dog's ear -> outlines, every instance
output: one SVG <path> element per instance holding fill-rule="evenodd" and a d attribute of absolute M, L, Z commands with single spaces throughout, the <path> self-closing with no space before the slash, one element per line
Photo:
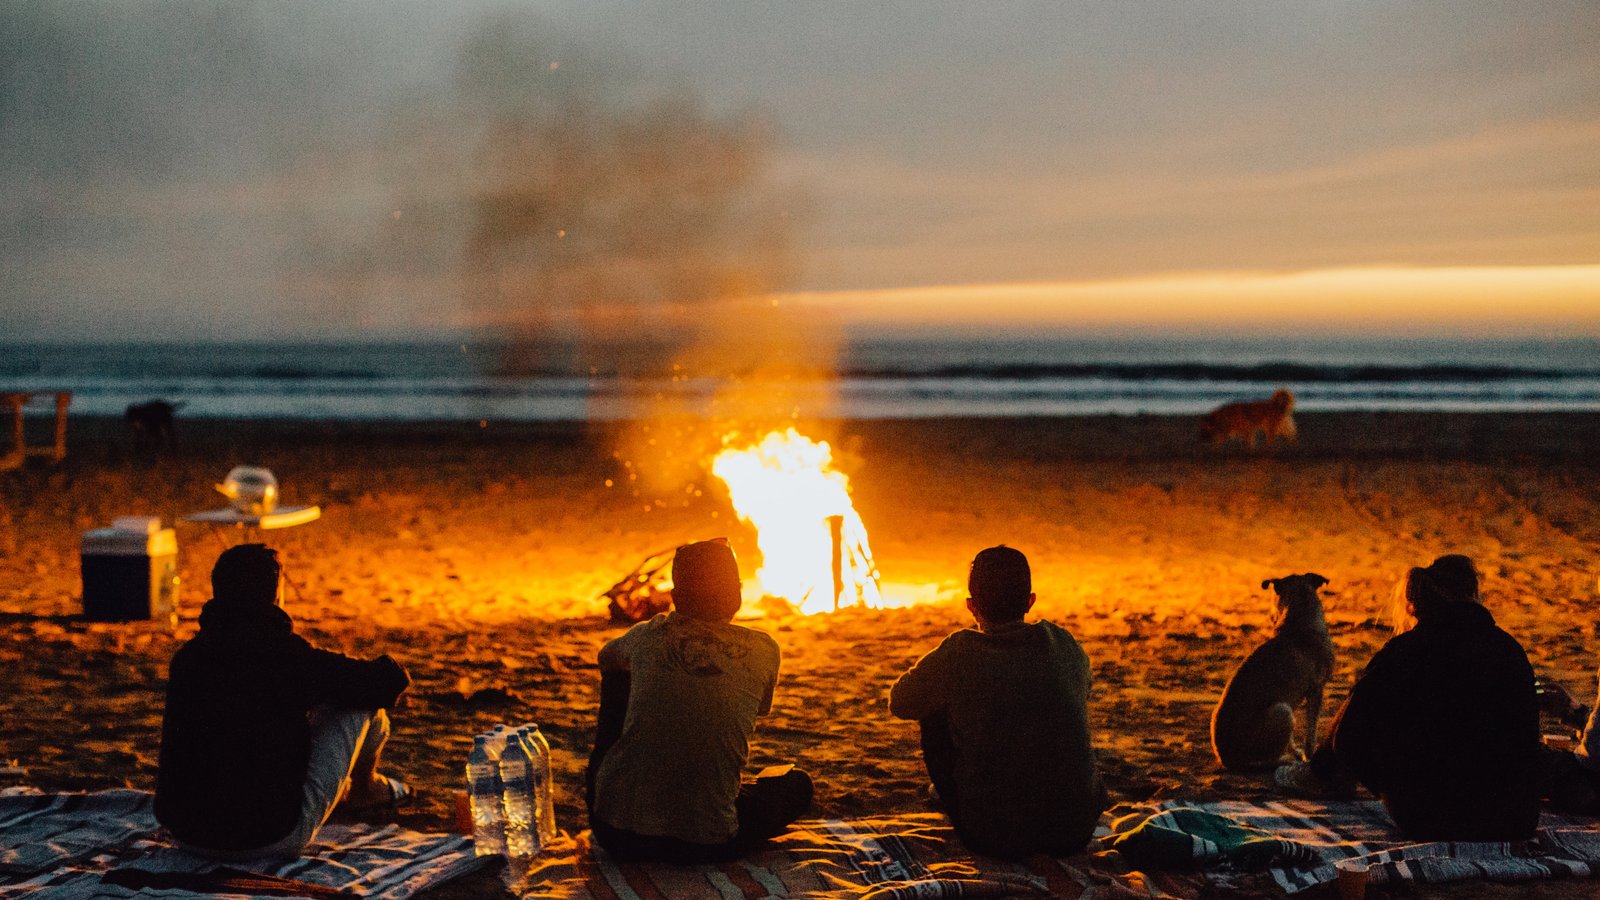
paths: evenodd
<path fill-rule="evenodd" d="M 1319 588 L 1330 583 L 1326 577 L 1314 572 L 1312 573 L 1306 573 L 1303 577 L 1309 580 L 1313 589 Z"/>
<path fill-rule="evenodd" d="M 1269 587 L 1276 589 L 1278 579 L 1264 579 L 1261 584 L 1262 589 L 1265 589 Z"/>

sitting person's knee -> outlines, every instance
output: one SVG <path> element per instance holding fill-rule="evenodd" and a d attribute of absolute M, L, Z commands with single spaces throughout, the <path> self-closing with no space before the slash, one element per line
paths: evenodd
<path fill-rule="evenodd" d="M 379 708 L 372 713 L 369 720 L 367 740 L 387 741 L 391 733 L 391 721 L 385 709 Z"/>

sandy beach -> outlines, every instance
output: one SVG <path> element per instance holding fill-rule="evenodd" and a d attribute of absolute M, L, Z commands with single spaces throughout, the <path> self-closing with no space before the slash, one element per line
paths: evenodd
<path fill-rule="evenodd" d="M 1331 581 L 1323 596 L 1339 657 L 1328 702 L 1339 703 L 1360 666 L 1386 638 L 1389 590 L 1405 568 L 1454 551 L 1477 559 L 1489 609 L 1526 646 L 1537 670 L 1589 699 L 1600 654 L 1594 608 L 1600 588 L 1600 414 L 1306 414 L 1298 447 L 1253 453 L 1200 445 L 1192 418 L 1126 417 L 838 422 L 805 429 L 834 443 L 891 599 L 935 598 L 917 606 L 811 616 L 771 615 L 752 624 L 774 632 L 785 657 L 774 712 L 757 730 L 752 765 L 794 760 L 816 776 L 818 814 L 847 815 L 924 808 L 915 725 L 889 719 L 884 695 L 897 674 L 967 619 L 961 602 L 966 563 L 977 549 L 1004 541 L 1030 555 L 1039 599 L 1035 612 L 1072 630 L 1094 661 L 1093 728 L 1102 766 L 1116 800 L 1267 795 L 1262 778 L 1222 773 L 1211 758 L 1206 723 L 1231 670 L 1267 633 L 1271 602 L 1261 579 L 1315 570 Z M 265 535 L 284 555 L 295 586 L 286 607 L 313 642 L 359 655 L 388 651 L 407 664 L 416 683 L 396 719 L 388 760 L 427 794 L 405 822 L 445 828 L 472 734 L 500 721 L 539 721 L 554 748 L 562 828 L 581 828 L 581 774 L 591 738 L 598 647 L 623 629 L 607 620 L 599 594 L 648 554 L 693 539 L 727 534 L 749 570 L 758 558 L 752 531 L 735 520 L 724 489 L 708 474 L 667 486 L 652 484 L 625 425 L 339 425 L 181 421 L 176 449 L 152 459 L 129 450 L 119 420 L 74 420 L 66 462 L 0 474 L 0 759 L 16 759 L 28 774 L 0 780 L 49 788 L 153 787 L 166 661 L 193 629 L 215 556 L 244 533 L 179 523 L 182 616 L 175 633 L 160 623 L 94 624 L 79 621 L 79 535 L 125 513 L 177 517 L 222 504 L 212 487 L 234 464 L 266 465 L 280 478 L 285 503 L 323 505 L 321 522 Z"/>

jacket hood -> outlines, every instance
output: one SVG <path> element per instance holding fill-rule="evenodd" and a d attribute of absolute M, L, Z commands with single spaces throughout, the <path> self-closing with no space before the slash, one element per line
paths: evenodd
<path fill-rule="evenodd" d="M 293 633 L 293 620 L 284 610 L 276 606 L 259 603 L 212 599 L 205 604 L 198 619 L 202 630 L 255 630 L 288 633 Z"/>
<path fill-rule="evenodd" d="M 1418 627 L 1463 628 L 1494 627 L 1496 623 L 1492 613 L 1480 603 L 1475 602 L 1457 601 L 1440 604 L 1430 610 L 1426 617 L 1418 619 Z"/>

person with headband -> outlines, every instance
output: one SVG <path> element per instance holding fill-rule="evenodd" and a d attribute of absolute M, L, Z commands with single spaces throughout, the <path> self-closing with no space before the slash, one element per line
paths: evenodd
<path fill-rule="evenodd" d="M 199 633 L 176 652 L 170 666 L 154 806 L 157 820 L 188 850 L 223 859 L 299 856 L 337 805 L 355 814 L 385 812 L 413 800 L 409 785 L 378 772 L 379 755 L 390 732 L 387 712 L 411 682 L 405 669 L 387 655 L 364 661 L 317 648 L 295 633 L 293 621 L 282 607 L 282 571 L 276 552 L 262 544 L 243 544 L 223 551 L 212 570 L 213 598 L 201 609 Z"/>
<path fill-rule="evenodd" d="M 1291 793 L 1325 797 L 1351 794 L 1357 782 L 1379 796 L 1401 833 L 1414 840 L 1503 841 L 1533 837 L 1540 808 L 1540 731 L 1533 670 L 1521 645 L 1497 625 L 1480 598 L 1478 573 L 1469 557 L 1446 554 L 1425 567 L 1411 568 L 1395 592 L 1401 632 L 1383 646 L 1358 678 L 1325 739 L 1307 763 L 1285 765 L 1274 774 L 1279 787 Z"/>

